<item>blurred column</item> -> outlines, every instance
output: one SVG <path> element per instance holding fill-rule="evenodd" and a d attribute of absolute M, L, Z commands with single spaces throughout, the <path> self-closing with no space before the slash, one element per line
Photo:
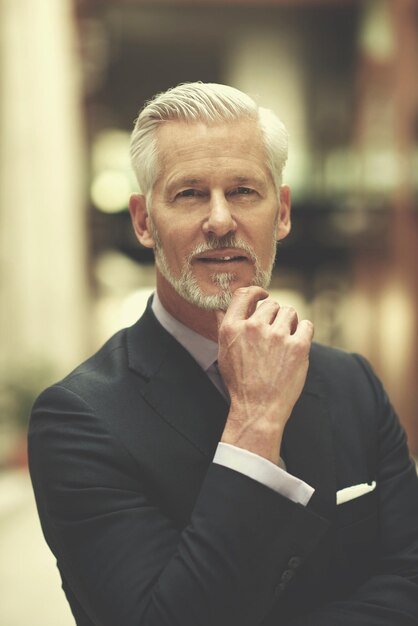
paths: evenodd
<path fill-rule="evenodd" d="M 52 368 L 55 374 L 63 372 L 74 365 L 89 349 L 86 333 L 88 291 L 86 279 L 86 229 L 84 211 L 84 180 L 85 160 L 81 116 L 81 93 L 77 62 L 74 17 L 70 0 L 0 0 L 0 168 L 0 373 L 9 375 L 13 370 Z"/>
<path fill-rule="evenodd" d="M 410 349 L 398 385 L 399 404 L 403 413 L 412 451 L 418 455 L 418 207 L 416 203 L 416 185 L 418 181 L 414 169 L 414 153 L 417 148 L 418 110 L 418 5 L 416 0 L 396 0 L 391 6 L 397 45 L 395 59 L 395 143 L 399 161 L 400 179 L 393 198 L 392 224 L 390 241 L 397 280 L 408 295 L 410 315 Z M 399 320 L 392 316 L 392 324 L 399 324 Z"/>
<path fill-rule="evenodd" d="M 381 376 L 408 433 L 411 452 L 418 453 L 418 214 L 414 201 L 414 181 L 413 158 L 416 147 L 416 127 L 418 115 L 418 6 L 415 0 L 373 0 L 364 4 L 364 15 L 360 58 L 356 146 L 363 173 L 363 193 L 370 193 L 370 180 L 383 177 L 390 181 L 388 196 L 391 205 L 386 256 L 377 256 L 373 250 L 363 249 L 354 260 L 356 299 L 365 301 L 370 314 L 358 316 L 362 321 L 366 355 L 370 358 Z M 356 327 L 353 335 L 359 335 Z M 353 349 L 358 349 L 353 341 Z"/>

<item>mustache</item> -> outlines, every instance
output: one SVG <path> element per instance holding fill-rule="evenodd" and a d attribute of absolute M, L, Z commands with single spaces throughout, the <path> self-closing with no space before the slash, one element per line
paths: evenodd
<path fill-rule="evenodd" d="M 197 245 L 189 254 L 187 258 L 188 263 L 192 261 L 193 257 L 209 251 L 225 248 L 241 250 L 248 254 L 251 260 L 254 264 L 258 264 L 258 258 L 252 247 L 244 240 L 236 238 L 234 235 L 228 234 L 221 237 L 217 237 L 212 234 L 210 234 L 205 242 Z"/>

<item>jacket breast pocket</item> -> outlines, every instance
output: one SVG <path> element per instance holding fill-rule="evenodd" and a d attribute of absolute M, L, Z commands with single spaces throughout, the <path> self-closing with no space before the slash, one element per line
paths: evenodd
<path fill-rule="evenodd" d="M 380 538 L 377 489 L 358 498 L 337 506 L 335 527 L 333 564 L 337 575 L 337 584 L 346 590 L 354 588 L 366 580 L 375 569 L 379 555 Z"/>

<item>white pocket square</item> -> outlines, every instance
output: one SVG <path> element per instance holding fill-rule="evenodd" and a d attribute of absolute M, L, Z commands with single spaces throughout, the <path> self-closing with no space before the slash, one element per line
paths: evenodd
<path fill-rule="evenodd" d="M 336 499 L 337 505 L 339 505 L 364 495 L 372 491 L 376 488 L 376 482 L 374 481 L 370 483 L 364 483 L 356 485 L 351 486 L 337 491 L 336 495 Z"/>

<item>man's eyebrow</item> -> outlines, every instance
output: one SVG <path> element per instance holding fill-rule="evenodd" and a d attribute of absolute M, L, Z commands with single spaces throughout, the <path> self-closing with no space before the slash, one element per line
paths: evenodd
<path fill-rule="evenodd" d="M 177 179 L 175 179 L 169 183 L 168 187 L 170 188 L 175 187 L 188 187 L 188 186 L 192 187 L 194 186 L 202 183 L 202 179 L 194 177 L 181 177 Z"/>
<path fill-rule="evenodd" d="M 241 184 L 246 184 L 256 182 L 260 182 L 260 181 L 257 177 L 241 176 L 236 176 L 233 178 L 234 182 Z"/>
<path fill-rule="evenodd" d="M 236 176 L 232 179 L 235 184 L 242 186 L 249 185 L 254 185 L 261 186 L 265 187 L 265 182 L 261 177 L 255 176 Z"/>
<path fill-rule="evenodd" d="M 185 189 L 186 188 L 192 188 L 202 183 L 202 179 L 195 177 L 188 177 L 186 176 L 184 177 L 175 178 L 169 181 L 165 188 L 165 192 L 169 197 L 174 193 L 181 188 Z"/>

